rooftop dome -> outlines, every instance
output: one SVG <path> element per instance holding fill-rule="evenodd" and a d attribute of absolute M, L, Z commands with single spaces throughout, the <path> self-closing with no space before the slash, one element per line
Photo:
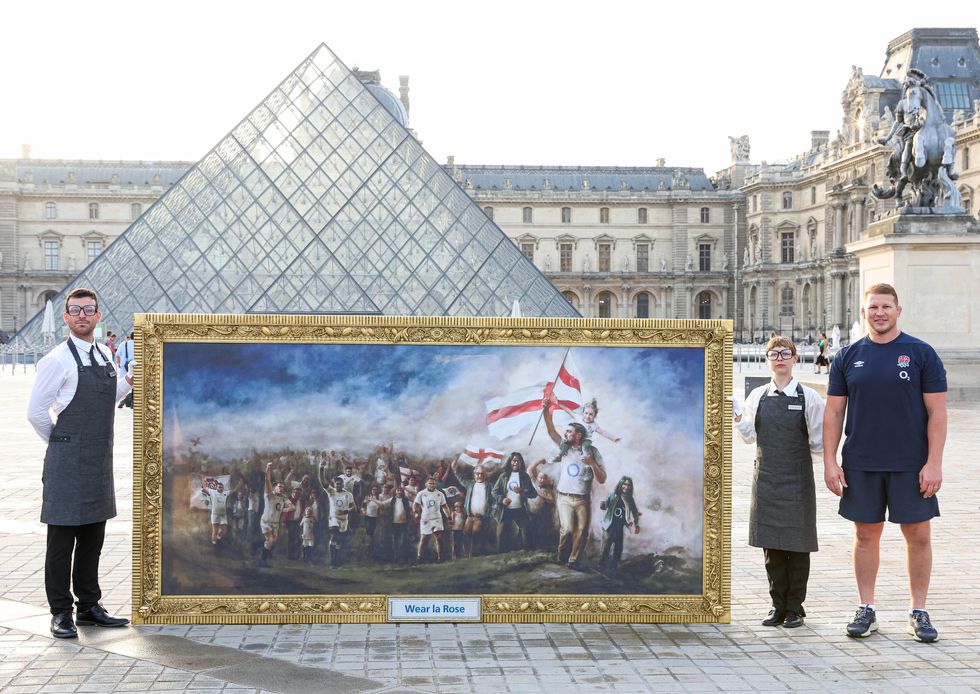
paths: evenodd
<path fill-rule="evenodd" d="M 408 115 L 401 101 L 390 91 L 379 84 L 365 83 L 364 85 L 403 127 L 408 128 Z"/>

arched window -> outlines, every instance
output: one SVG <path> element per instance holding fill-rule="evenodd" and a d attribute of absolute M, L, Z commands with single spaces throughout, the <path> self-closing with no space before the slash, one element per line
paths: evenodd
<path fill-rule="evenodd" d="M 712 296 L 710 292 L 705 291 L 698 294 L 697 298 L 698 312 L 698 319 L 711 319 L 712 313 Z"/>
<path fill-rule="evenodd" d="M 571 207 L 562 207 L 561 210 L 561 222 L 567 224 L 571 223 Z"/>
<path fill-rule="evenodd" d="M 44 219 L 57 219 L 57 204 L 54 202 L 46 202 L 44 206 Z"/>
<path fill-rule="evenodd" d="M 637 220 L 639 224 L 648 224 L 648 212 L 647 208 L 638 208 L 637 213 Z"/>
<path fill-rule="evenodd" d="M 602 292 L 597 296 L 598 312 L 598 317 L 603 318 L 610 318 L 612 314 L 612 306 L 613 296 L 608 292 Z"/>
<path fill-rule="evenodd" d="M 650 295 L 646 292 L 640 292 L 636 297 L 636 318 L 650 318 Z"/>
<path fill-rule="evenodd" d="M 706 207 L 700 207 L 700 223 L 710 223 L 710 208 Z"/>
<path fill-rule="evenodd" d="M 566 299 L 574 308 L 578 309 L 578 299 L 577 295 L 573 292 L 569 291 L 565 291 L 561 293 Z"/>
<path fill-rule="evenodd" d="M 600 217 L 599 221 L 603 224 L 609 224 L 609 207 L 601 207 L 600 210 Z"/>
<path fill-rule="evenodd" d="M 533 223 L 533 209 L 530 207 L 523 207 L 522 214 L 522 219 L 523 223 L 528 224 Z"/>
<path fill-rule="evenodd" d="M 99 219 L 99 203 L 94 202 L 89 204 L 89 220 L 95 220 Z"/>
<path fill-rule="evenodd" d="M 792 209 L 793 205 L 793 197 L 792 192 L 788 191 L 782 193 L 782 209 Z"/>

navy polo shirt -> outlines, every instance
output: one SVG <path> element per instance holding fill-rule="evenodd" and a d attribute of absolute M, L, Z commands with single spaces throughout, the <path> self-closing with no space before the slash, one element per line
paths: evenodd
<path fill-rule="evenodd" d="M 928 453 L 927 416 L 922 394 L 947 392 L 946 372 L 941 360 L 931 345 L 901 332 L 898 337 L 886 344 L 878 344 L 865 337 L 842 349 L 834 359 L 830 372 L 827 392 L 829 396 L 848 397 L 844 432 L 846 437 L 842 450 L 843 466 L 852 470 L 875 471 L 919 471 L 926 462 Z"/>

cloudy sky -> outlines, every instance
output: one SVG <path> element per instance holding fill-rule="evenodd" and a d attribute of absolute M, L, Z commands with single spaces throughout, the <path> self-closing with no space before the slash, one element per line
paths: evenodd
<path fill-rule="evenodd" d="M 411 77 L 411 124 L 436 160 L 475 164 L 651 165 L 662 156 L 672 165 L 703 167 L 710 174 L 729 163 L 728 135 L 750 135 L 753 161 L 786 158 L 807 148 L 811 129 L 837 130 L 840 126 L 840 95 L 855 64 L 876 75 L 881 68 L 888 41 L 915 26 L 976 27 L 978 15 L 973 3 L 945 3 L 924 12 L 921 4 L 900 0 L 882 4 L 829 1 L 801 8 L 771 1 L 720 4 L 627 2 L 604 6 L 591 2 L 496 2 L 490 5 L 452 2 L 224 2 L 17 2 L 4 4 L 0 58 L 4 67 L 4 108 L 0 110 L 0 157 L 19 157 L 23 142 L 31 145 L 34 158 L 153 159 L 196 161 L 322 41 L 350 67 L 381 70 L 384 84 L 397 93 L 399 73 Z"/>
<path fill-rule="evenodd" d="M 501 442 L 489 439 L 485 423 L 485 400 L 555 377 L 565 348 L 448 346 L 200 344 L 168 343 L 165 347 L 164 391 L 165 441 L 169 451 L 176 413 L 184 438 L 201 437 L 200 451 L 224 460 L 251 450 L 334 449 L 367 456 L 377 445 L 389 443 L 413 456 L 456 457 L 467 443 L 521 451 L 529 463 L 540 458 L 552 459 L 557 451 L 542 425 L 530 447 L 527 434 Z M 586 399 L 597 398 L 600 408 L 599 425 L 622 438 L 617 444 L 597 436 L 596 444 L 603 455 L 609 478 L 601 495 L 608 494 L 623 474 L 633 475 L 638 503 L 650 513 L 649 526 L 660 528 L 637 541 L 660 542 L 659 551 L 676 544 L 696 550 L 700 541 L 703 456 L 703 350 L 690 348 L 573 348 L 572 353 Z"/>

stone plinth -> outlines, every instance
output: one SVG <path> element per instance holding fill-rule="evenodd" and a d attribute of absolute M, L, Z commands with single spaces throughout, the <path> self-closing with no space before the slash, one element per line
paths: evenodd
<path fill-rule="evenodd" d="M 980 400 L 980 223 L 976 218 L 963 214 L 938 215 L 898 214 L 878 221 L 869 226 L 863 238 L 848 245 L 846 250 L 859 258 L 860 291 L 873 284 L 883 281 L 896 287 L 904 311 L 899 323 L 902 330 L 933 345 L 943 358 L 948 372 L 951 400 Z"/>

